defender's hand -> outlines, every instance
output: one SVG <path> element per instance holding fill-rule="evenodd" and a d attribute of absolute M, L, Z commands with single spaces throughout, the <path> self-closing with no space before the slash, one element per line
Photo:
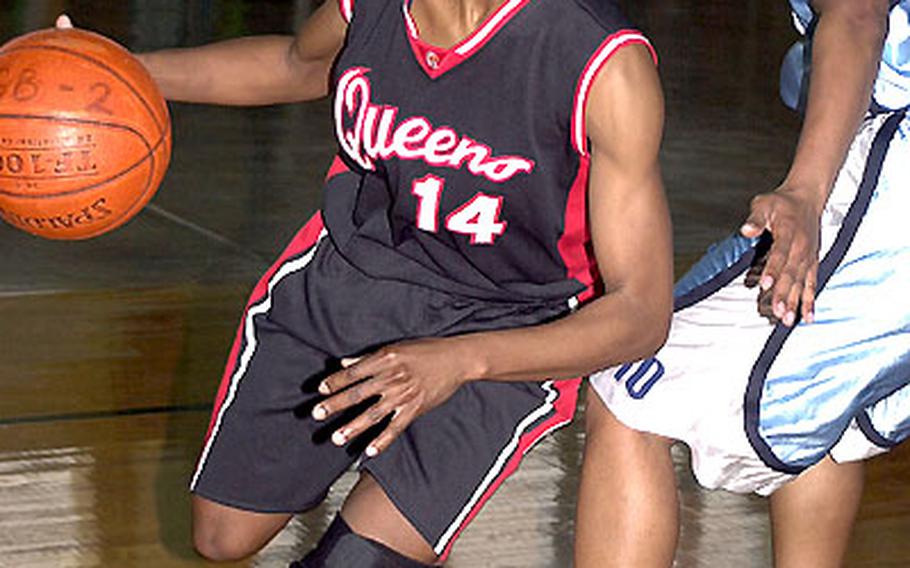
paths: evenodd
<path fill-rule="evenodd" d="M 760 289 L 758 301 L 759 312 L 790 326 L 795 325 L 798 308 L 804 321 L 811 322 L 813 318 L 818 266 L 819 232 L 820 213 L 816 206 L 807 199 L 786 187 L 782 187 L 771 193 L 758 195 L 752 200 L 750 216 L 741 228 L 741 233 L 748 238 L 758 237 L 765 231 L 770 231 L 773 241 L 765 259 L 763 268 L 757 282 Z"/>
<path fill-rule="evenodd" d="M 336 445 L 344 445 L 391 415 L 391 420 L 381 433 L 366 448 L 366 455 L 373 457 L 382 451 L 418 417 L 447 400 L 469 378 L 465 363 L 470 360 L 459 348 L 458 339 L 424 339 L 405 342 L 385 347 L 374 353 L 359 359 L 345 360 L 346 368 L 326 378 L 319 386 L 319 391 L 328 397 L 314 408 L 312 414 L 316 420 L 323 420 L 373 397 L 379 398 L 356 418 L 333 433 L 332 440 Z"/>

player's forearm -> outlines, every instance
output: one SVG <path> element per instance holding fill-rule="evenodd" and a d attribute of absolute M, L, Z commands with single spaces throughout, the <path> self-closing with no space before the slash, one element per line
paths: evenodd
<path fill-rule="evenodd" d="M 464 336 L 460 340 L 463 355 L 459 358 L 469 365 L 468 379 L 511 381 L 518 380 L 538 381 L 582 376 L 610 366 L 652 356 L 666 340 L 672 314 L 673 267 L 671 225 L 657 167 L 643 168 L 644 175 L 612 175 L 604 170 L 612 170 L 609 159 L 595 152 L 590 192 L 589 214 L 592 220 L 592 239 L 596 258 L 607 286 L 605 294 L 565 317 L 543 325 Z"/>
<path fill-rule="evenodd" d="M 887 0 L 836 0 L 817 3 L 821 16 L 813 40 L 811 80 L 806 115 L 797 150 L 784 186 L 803 192 L 821 210 L 839 171 L 856 131 L 869 105 L 872 87 L 878 69 L 887 22 Z"/>
<path fill-rule="evenodd" d="M 658 158 L 663 122 L 663 98 L 650 52 L 642 46 L 633 46 L 614 55 L 608 71 L 598 76 L 591 90 L 586 123 L 591 146 L 588 191 L 588 212 L 594 256 L 608 289 L 604 295 L 562 319 L 538 326 L 461 337 L 462 359 L 470 369 L 468 379 L 511 381 L 578 377 L 609 366 L 652 356 L 665 341 L 672 312 L 672 242 L 670 218 L 664 193 Z"/>
<path fill-rule="evenodd" d="M 565 318 L 538 326 L 463 336 L 458 341 L 466 359 L 473 367 L 469 374 L 471 380 L 522 381 L 537 381 L 578 377 L 606 367 L 652 356 L 666 340 L 672 308 L 672 296 L 668 285 L 663 292 L 653 291 L 651 296 L 620 291 L 608 294 Z"/>
<path fill-rule="evenodd" d="M 326 95 L 328 91 L 330 61 L 324 59 L 300 60 L 293 51 L 293 36 L 258 36 L 230 40 L 194 48 L 162 50 L 138 55 L 158 84 L 165 98 L 176 101 L 231 105 L 264 105 L 315 99 Z"/>

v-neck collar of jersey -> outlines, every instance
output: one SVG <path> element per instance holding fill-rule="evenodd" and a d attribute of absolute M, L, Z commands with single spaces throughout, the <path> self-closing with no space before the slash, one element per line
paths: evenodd
<path fill-rule="evenodd" d="M 452 69 L 475 54 L 485 45 L 531 1 L 529 0 L 507 0 L 487 17 L 473 32 L 452 47 L 443 49 L 423 41 L 420 37 L 418 28 L 410 13 L 411 0 L 403 0 L 402 9 L 409 42 L 417 62 L 431 79 L 435 79 Z"/>

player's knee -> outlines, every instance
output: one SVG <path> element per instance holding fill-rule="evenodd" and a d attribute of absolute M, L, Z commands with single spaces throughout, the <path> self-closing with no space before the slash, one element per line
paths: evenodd
<path fill-rule="evenodd" d="M 226 561 L 241 559 L 240 551 L 224 539 L 220 538 L 216 533 L 206 530 L 193 530 L 193 544 L 197 554 L 210 561 Z"/>
<path fill-rule="evenodd" d="M 204 558 L 215 561 L 228 561 L 242 559 L 254 554 L 285 526 L 290 518 L 289 514 L 265 514 L 255 513 L 228 506 L 194 495 L 192 502 L 192 537 L 195 550 Z"/>
<path fill-rule="evenodd" d="M 316 547 L 304 558 L 291 564 L 291 568 L 348 568 L 354 566 L 361 568 L 430 568 L 430 566 L 404 556 L 378 542 L 363 537 L 353 532 L 339 514 L 334 520 Z"/>
<path fill-rule="evenodd" d="M 235 534 L 231 531 L 212 523 L 195 523 L 193 529 L 193 545 L 198 554 L 210 561 L 222 562 L 238 560 L 248 557 L 256 551 L 255 547 L 250 546 L 243 535 Z"/>

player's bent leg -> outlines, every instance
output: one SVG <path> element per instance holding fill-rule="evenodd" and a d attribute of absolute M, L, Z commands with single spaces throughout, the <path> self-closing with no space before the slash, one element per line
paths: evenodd
<path fill-rule="evenodd" d="M 377 541 L 362 537 L 352 531 L 340 514 L 335 518 L 315 549 L 302 559 L 291 564 L 289 568 L 348 568 L 352 567 L 363 568 L 427 568 L 427 565 L 405 557 Z"/>
<path fill-rule="evenodd" d="M 194 547 L 201 556 L 214 561 L 227 561 L 243 559 L 255 553 L 268 543 L 290 520 L 291 514 L 266 514 L 247 511 L 223 505 L 196 495 L 192 496 L 193 525 L 193 539 Z"/>
<path fill-rule="evenodd" d="M 792 481 L 772 494 L 770 501 L 775 564 L 776 568 L 834 568 L 842 566 L 862 494 L 864 478 L 864 467 L 861 461 L 839 464 L 827 457 Z"/>
<path fill-rule="evenodd" d="M 367 473 L 362 473 L 360 479 L 346 499 L 340 514 L 354 533 L 366 539 L 373 541 L 403 556 L 402 566 L 415 566 L 414 561 L 427 565 L 437 564 L 437 556 L 430 545 L 395 506 L 375 479 Z"/>
<path fill-rule="evenodd" d="M 575 564 L 576 568 L 635 567 L 666 567 L 672 564 L 678 540 L 678 507 L 675 475 L 670 455 L 671 440 L 631 429 L 620 422 L 612 415 L 595 393 L 589 390 L 586 414 L 586 439 L 576 519 L 575 550 Z"/>

